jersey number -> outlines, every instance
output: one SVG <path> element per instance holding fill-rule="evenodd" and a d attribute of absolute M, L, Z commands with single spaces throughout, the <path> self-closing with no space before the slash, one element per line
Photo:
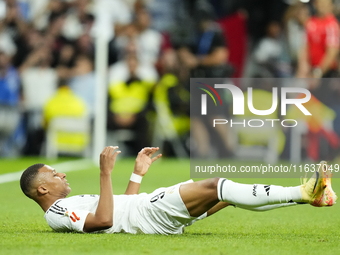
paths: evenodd
<path fill-rule="evenodd" d="M 160 199 L 161 199 L 165 196 L 165 192 L 162 192 L 157 195 L 151 198 L 150 202 L 153 203 L 159 200 Z"/>

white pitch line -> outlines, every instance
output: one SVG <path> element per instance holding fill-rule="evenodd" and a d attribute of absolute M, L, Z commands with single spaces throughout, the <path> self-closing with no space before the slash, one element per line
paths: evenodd
<path fill-rule="evenodd" d="M 93 162 L 89 159 L 81 159 L 79 160 L 69 161 L 56 164 L 50 166 L 57 170 L 57 172 L 69 172 L 73 171 L 84 170 L 94 166 Z M 21 171 L 12 173 L 9 173 L 0 175 L 0 184 L 19 180 L 24 170 Z"/>

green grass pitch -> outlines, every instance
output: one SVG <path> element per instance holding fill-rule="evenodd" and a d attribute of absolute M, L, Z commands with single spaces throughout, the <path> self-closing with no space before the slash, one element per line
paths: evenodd
<path fill-rule="evenodd" d="M 323 254 L 339 254 L 340 250 L 340 204 L 327 208 L 317 208 L 307 205 L 302 205 L 279 209 L 267 212 L 251 212 L 236 208 L 228 207 L 218 213 L 187 228 L 183 235 L 170 236 L 116 234 L 100 234 L 54 233 L 48 226 L 43 217 L 44 213 L 34 202 L 26 198 L 21 192 L 18 181 L 0 184 L 0 254 L 35 254 L 171 254 Z M 180 161 L 176 160 L 163 159 L 153 165 L 144 179 L 141 188 L 141 192 L 150 192 L 159 187 L 169 186 L 189 179 L 189 160 Z M 90 165 L 88 169 L 67 173 L 67 178 L 72 190 L 70 195 L 99 193 L 99 169 Z M 112 176 L 113 190 L 116 195 L 124 192 L 134 165 L 134 159 L 122 159 L 117 162 Z M 43 160 L 32 158 L 19 160 L 0 160 L 0 173 L 19 171 L 28 165 Z M 300 185 L 298 179 L 239 179 L 235 181 L 247 183 L 264 183 L 288 186 Z M 333 183 L 334 190 L 340 192 L 340 180 L 334 178 Z"/>

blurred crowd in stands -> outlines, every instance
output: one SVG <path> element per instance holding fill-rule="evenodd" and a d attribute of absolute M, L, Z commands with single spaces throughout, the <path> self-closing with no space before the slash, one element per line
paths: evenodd
<path fill-rule="evenodd" d="M 169 143 L 168 155 L 174 155 L 180 146 L 187 152 L 190 127 L 189 87 L 191 77 L 220 78 L 230 77 L 239 78 L 243 77 L 274 78 L 294 77 L 305 78 L 338 77 L 340 37 L 338 20 L 340 16 L 340 0 L 322 0 L 300 1 L 296 0 L 100 0 L 0 0 L 0 156 L 41 155 L 49 151 L 50 138 L 58 144 L 66 143 L 65 149 L 73 147 L 70 152 L 80 151 L 91 143 L 91 137 L 66 133 L 77 124 L 54 121 L 59 118 L 81 118 L 89 120 L 88 128 L 77 132 L 91 132 L 95 115 L 95 40 L 93 29 L 96 19 L 96 9 L 99 1 L 109 10 L 114 37 L 109 43 L 107 88 L 108 94 L 107 119 L 108 138 L 110 143 L 123 141 L 133 154 L 144 146 L 157 145 L 157 141 Z M 321 85 L 312 82 L 309 88 L 315 94 L 316 99 L 340 115 L 340 84 Z M 340 136 L 340 125 L 335 125 L 335 131 Z M 333 117 L 334 124 L 340 122 L 339 117 Z M 61 124 L 69 130 L 57 130 Z"/>

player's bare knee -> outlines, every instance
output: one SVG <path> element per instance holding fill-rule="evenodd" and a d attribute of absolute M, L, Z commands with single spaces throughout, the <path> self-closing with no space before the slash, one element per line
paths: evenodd
<path fill-rule="evenodd" d="M 215 178 L 211 178 L 206 180 L 206 188 L 210 189 L 211 190 L 216 190 L 217 188 L 218 182 L 220 178 L 216 177 Z"/>

